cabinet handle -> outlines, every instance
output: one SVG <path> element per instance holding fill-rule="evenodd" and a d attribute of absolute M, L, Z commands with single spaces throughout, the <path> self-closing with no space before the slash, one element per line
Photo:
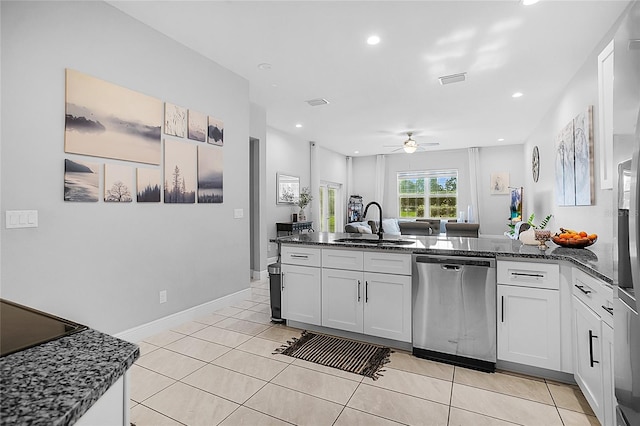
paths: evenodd
<path fill-rule="evenodd" d="M 291 258 L 297 258 L 304 259 L 308 259 L 308 255 L 303 255 L 291 254 Z"/>
<path fill-rule="evenodd" d="M 518 277 L 522 276 L 523 277 L 527 277 L 544 278 L 544 274 L 527 273 L 511 272 L 512 276 Z"/>
<path fill-rule="evenodd" d="M 368 281 L 365 281 L 365 303 L 368 303 Z"/>
<path fill-rule="evenodd" d="M 281 291 L 284 291 L 284 284 L 285 274 L 283 271 L 281 274 Z"/>
<path fill-rule="evenodd" d="M 610 307 L 606 307 L 605 305 L 601 305 L 603 309 L 609 313 L 609 314 L 613 315 L 614 311 L 614 309 Z"/>
<path fill-rule="evenodd" d="M 590 294 L 593 291 L 589 290 L 585 290 L 584 287 L 584 286 L 575 284 L 577 285 L 573 285 L 586 295 Z"/>
<path fill-rule="evenodd" d="M 501 296 L 501 322 L 505 323 L 504 322 L 504 296 Z"/>
<path fill-rule="evenodd" d="M 361 281 L 359 280 L 358 279 L 357 295 L 358 299 L 357 297 L 358 303 L 361 299 L 361 292 L 360 294 Z"/>
<path fill-rule="evenodd" d="M 593 330 L 589 330 L 589 342 L 590 362 L 590 366 L 593 367 L 595 366 L 593 365 L 600 362 L 593 359 L 593 340 L 594 338 L 598 338 L 598 336 L 594 335 L 592 331 Z"/>

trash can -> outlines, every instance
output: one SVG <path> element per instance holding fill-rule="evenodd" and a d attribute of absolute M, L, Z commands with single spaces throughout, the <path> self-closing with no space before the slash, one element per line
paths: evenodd
<path fill-rule="evenodd" d="M 270 284 L 270 293 L 271 315 L 271 322 L 283 323 L 284 321 L 281 316 L 281 267 L 280 263 L 274 263 L 269 265 L 268 264 L 268 269 Z"/>

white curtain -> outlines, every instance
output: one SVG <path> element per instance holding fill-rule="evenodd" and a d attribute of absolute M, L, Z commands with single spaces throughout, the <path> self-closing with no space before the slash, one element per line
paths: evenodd
<path fill-rule="evenodd" d="M 313 199 L 311 206 L 311 212 L 306 212 L 309 214 L 314 226 L 319 230 L 320 222 L 319 192 L 320 188 L 319 169 L 318 162 L 319 164 L 318 148 L 315 142 L 311 141 L 310 144 L 310 188 Z"/>
<path fill-rule="evenodd" d="M 384 192 L 386 175 L 385 164 L 385 155 L 379 154 L 376 157 L 375 185 L 375 197 L 373 201 L 377 201 L 381 206 L 384 206 Z"/>
<path fill-rule="evenodd" d="M 352 157 L 348 156 L 346 158 L 347 175 L 347 179 L 345 191 L 343 195 L 344 204 L 342 205 L 348 206 L 349 197 L 353 195 L 353 161 Z M 345 207 L 343 210 L 343 216 L 345 219 L 345 223 L 349 222 L 348 221 L 347 212 L 347 208 Z"/>
<path fill-rule="evenodd" d="M 480 223 L 478 204 L 478 181 L 480 180 L 479 171 L 479 147 L 473 147 L 468 149 L 469 169 L 469 179 L 470 203 L 467 208 L 467 220 L 472 223 Z M 460 206 L 462 211 L 464 206 Z"/>

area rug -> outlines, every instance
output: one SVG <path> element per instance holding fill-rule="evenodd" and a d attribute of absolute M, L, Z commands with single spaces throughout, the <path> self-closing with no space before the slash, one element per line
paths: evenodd
<path fill-rule="evenodd" d="M 391 348 L 310 332 L 304 330 L 299 338 L 294 338 L 286 344 L 276 349 L 274 353 L 278 353 L 300 359 L 350 372 L 377 380 L 381 375 L 382 367 L 390 361 Z"/>

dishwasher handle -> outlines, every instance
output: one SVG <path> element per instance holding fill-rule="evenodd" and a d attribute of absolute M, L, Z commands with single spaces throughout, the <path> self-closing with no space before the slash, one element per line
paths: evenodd
<path fill-rule="evenodd" d="M 460 271 L 462 268 L 462 266 L 457 265 L 443 264 L 442 266 L 441 264 L 441 269 L 449 271 Z"/>
<path fill-rule="evenodd" d="M 471 266 L 491 268 L 495 268 L 495 258 L 484 258 L 457 256 L 432 256 L 418 255 L 414 257 L 417 264 L 423 263 L 432 264 L 438 264 L 446 266 Z"/>

